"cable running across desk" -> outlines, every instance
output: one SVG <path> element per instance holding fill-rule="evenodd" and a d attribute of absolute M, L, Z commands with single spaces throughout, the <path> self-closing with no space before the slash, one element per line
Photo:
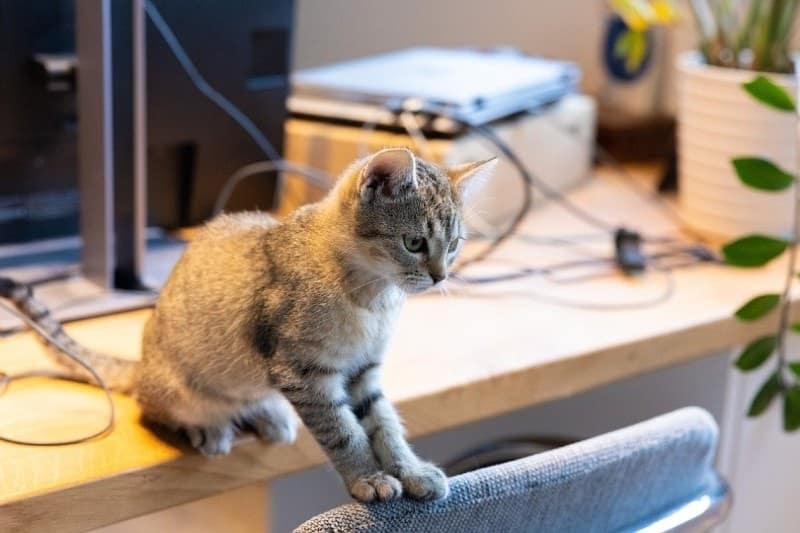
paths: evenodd
<path fill-rule="evenodd" d="M 88 372 L 102 390 L 108 406 L 108 416 L 106 424 L 99 430 L 90 434 L 76 438 L 51 441 L 30 441 L 5 436 L 0 433 L 0 441 L 15 444 L 33 446 L 62 446 L 80 443 L 104 436 L 113 430 L 115 423 L 115 409 L 111 392 L 108 386 L 99 374 L 68 346 L 61 343 L 26 315 L 5 301 L 0 297 L 0 307 L 16 316 L 38 335 L 57 348 Z M 0 373 L 0 401 L 2 401 L 2 396 L 13 381 L 33 377 L 45 377 L 65 379 L 50 372 L 44 372 L 38 373 L 32 372 L 17 376 Z"/>

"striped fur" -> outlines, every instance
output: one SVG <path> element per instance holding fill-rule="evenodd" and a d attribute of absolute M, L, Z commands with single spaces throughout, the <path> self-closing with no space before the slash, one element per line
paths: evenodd
<path fill-rule="evenodd" d="M 94 351 L 78 343 L 64 331 L 60 322 L 54 319 L 45 305 L 34 297 L 33 292 L 29 286 L 15 283 L 5 278 L 6 285 L 0 294 L 13 304 L 15 308 L 34 322 L 60 345 L 68 350 L 97 372 L 111 389 L 121 392 L 132 392 L 136 362 L 109 356 Z M 54 346 L 47 339 L 42 338 L 43 343 L 49 348 L 48 353 L 69 371 L 71 377 L 94 384 L 94 379 L 82 366 L 62 353 L 60 349 Z"/>
<path fill-rule="evenodd" d="M 145 418 L 184 431 L 194 447 L 209 455 L 229 452 L 237 427 L 251 427 L 263 438 L 279 442 L 292 442 L 297 431 L 293 408 L 328 455 L 353 497 L 363 501 L 392 499 L 404 493 L 423 500 L 447 495 L 447 480 L 438 468 L 417 458 L 405 440 L 401 419 L 383 394 L 380 382 L 382 354 L 406 294 L 424 291 L 446 276 L 464 233 L 460 201 L 472 179 L 492 167 L 491 163 L 461 167 L 448 171 L 414 157 L 407 149 L 388 149 L 352 164 L 322 202 L 302 208 L 280 224 L 261 212 L 218 216 L 190 243 L 172 273 L 144 330 L 142 362 L 134 367 L 134 391 Z M 425 238 L 425 250 L 413 252 L 407 246 L 407 237 Z M 91 363 L 98 366 L 119 364 L 92 356 Z"/>

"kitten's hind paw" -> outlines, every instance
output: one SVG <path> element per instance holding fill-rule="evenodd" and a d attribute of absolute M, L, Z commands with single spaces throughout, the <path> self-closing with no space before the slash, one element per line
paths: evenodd
<path fill-rule="evenodd" d="M 297 420 L 293 413 L 292 408 L 285 399 L 275 396 L 270 396 L 241 415 L 241 425 L 254 431 L 260 439 L 275 443 L 285 443 L 290 444 L 295 441 L 297 432 Z"/>
<path fill-rule="evenodd" d="M 224 426 L 200 427 L 191 427 L 185 428 L 185 432 L 192 446 L 206 456 L 225 455 L 231 452 L 234 439 L 234 429 L 229 425 Z"/>
<path fill-rule="evenodd" d="M 398 498 L 402 493 L 402 487 L 399 481 L 395 478 L 387 474 L 379 472 L 374 474 L 358 478 L 349 483 L 348 488 L 351 495 L 356 499 L 362 502 L 368 503 L 377 500 L 382 501 L 386 501 Z"/>
<path fill-rule="evenodd" d="M 404 490 L 407 495 L 415 499 L 422 500 L 436 500 L 446 498 L 449 494 L 449 487 L 448 480 L 444 472 L 431 463 L 421 462 L 410 468 L 402 471 L 397 474 L 400 479 Z"/>
<path fill-rule="evenodd" d="M 297 424 L 295 420 L 289 417 L 275 420 L 273 418 L 266 418 L 249 419 L 245 420 L 245 424 L 253 429 L 259 438 L 268 442 L 291 444 L 296 440 L 297 430 Z"/>

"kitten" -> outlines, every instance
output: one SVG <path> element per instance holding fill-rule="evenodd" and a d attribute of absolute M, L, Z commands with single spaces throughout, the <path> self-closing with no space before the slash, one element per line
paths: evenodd
<path fill-rule="evenodd" d="M 300 209 L 281 224 L 263 213 L 224 214 L 211 221 L 187 247 L 168 280 L 145 327 L 142 362 L 128 364 L 87 351 L 80 352 L 118 389 L 132 389 L 147 419 L 185 431 L 192 445 L 207 455 L 229 453 L 237 425 L 250 426 L 260 437 L 276 442 L 293 442 L 297 430 L 293 407 L 329 457 L 353 497 L 361 501 L 386 500 L 405 494 L 418 499 L 439 499 L 448 495 L 447 477 L 437 467 L 418 458 L 405 440 L 401 419 L 381 391 L 380 372 L 385 346 L 406 294 L 424 291 L 444 280 L 465 236 L 460 204 L 471 184 L 492 171 L 496 159 L 444 169 L 415 157 L 407 149 L 386 149 L 350 165 L 324 200 Z M 14 300 L 20 308 L 57 328 L 26 291 L 18 291 Z"/>

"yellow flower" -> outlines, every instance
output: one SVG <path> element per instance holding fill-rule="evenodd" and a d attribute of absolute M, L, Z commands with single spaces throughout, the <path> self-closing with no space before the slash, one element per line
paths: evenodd
<path fill-rule="evenodd" d="M 634 31 L 645 31 L 653 17 L 652 9 L 647 1 L 643 0 L 610 0 L 612 9 L 622 18 L 628 28 Z"/>
<path fill-rule="evenodd" d="M 680 20 L 679 12 L 676 6 L 672 0 L 652 0 L 651 5 L 654 16 L 654 22 L 660 24 L 668 25 Z"/>
<path fill-rule="evenodd" d="M 609 0 L 612 10 L 619 15 L 630 30 L 637 32 L 641 32 L 646 31 L 651 25 L 667 25 L 679 20 L 679 14 L 677 8 L 672 0 Z"/>

